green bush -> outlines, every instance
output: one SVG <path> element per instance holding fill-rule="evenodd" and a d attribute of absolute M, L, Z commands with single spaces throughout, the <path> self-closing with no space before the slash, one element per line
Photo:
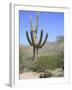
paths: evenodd
<path fill-rule="evenodd" d="M 19 72 L 20 74 L 23 70 L 25 65 L 24 64 L 24 54 L 20 49 L 19 56 Z"/>
<path fill-rule="evenodd" d="M 45 71 L 47 69 L 52 69 L 50 70 L 57 68 L 57 64 L 55 60 L 56 60 L 55 57 L 51 56 L 39 56 L 36 61 L 34 65 L 34 71 L 40 71 L 38 72 Z"/>
<path fill-rule="evenodd" d="M 54 55 L 53 57 L 53 55 L 49 56 L 48 55 L 42 56 L 38 56 L 38 57 L 34 64 L 33 71 L 42 72 L 48 69 L 53 70 L 57 68 L 63 68 L 64 66 L 64 57 L 63 53 L 59 53 L 58 55 Z"/>
<path fill-rule="evenodd" d="M 57 54 L 57 67 L 59 68 L 63 68 L 64 70 L 64 51 L 61 51 L 61 52 Z"/>

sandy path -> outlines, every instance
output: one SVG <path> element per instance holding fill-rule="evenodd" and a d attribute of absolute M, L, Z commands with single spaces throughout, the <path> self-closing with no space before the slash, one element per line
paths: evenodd
<path fill-rule="evenodd" d="M 28 72 L 20 74 L 20 79 L 30 79 L 35 78 L 33 79 L 39 78 L 39 74 L 35 72 Z"/>

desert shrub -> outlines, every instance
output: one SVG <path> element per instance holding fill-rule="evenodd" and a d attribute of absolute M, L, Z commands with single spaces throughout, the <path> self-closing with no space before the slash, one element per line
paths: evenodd
<path fill-rule="evenodd" d="M 19 54 L 19 72 L 20 74 L 23 70 L 25 66 L 24 63 L 24 54 L 20 49 Z"/>
<path fill-rule="evenodd" d="M 56 59 L 54 56 L 49 56 L 45 55 L 47 56 L 39 56 L 36 61 L 34 65 L 34 71 L 42 72 L 48 69 L 54 70 L 53 69 L 57 68 L 57 64 Z"/>
<path fill-rule="evenodd" d="M 25 72 L 28 71 L 29 68 L 28 67 L 29 62 L 30 58 L 30 56 L 26 55 L 23 50 L 19 49 L 19 72 L 21 73 L 25 71 Z"/>
<path fill-rule="evenodd" d="M 60 53 L 59 51 L 57 55 L 53 55 L 49 56 L 50 55 L 38 56 L 38 57 L 34 64 L 33 71 L 42 72 L 43 72 L 48 69 L 51 70 L 53 70 L 57 68 L 64 68 L 64 52 L 61 51 Z"/>
<path fill-rule="evenodd" d="M 59 68 L 63 68 L 64 70 L 64 51 L 59 52 L 56 56 L 57 58 L 57 67 Z"/>
<path fill-rule="evenodd" d="M 31 56 L 30 56 L 20 53 L 19 64 L 19 69 L 20 73 L 25 72 L 32 71 L 33 70 L 32 67 L 33 69 L 33 64 Z"/>

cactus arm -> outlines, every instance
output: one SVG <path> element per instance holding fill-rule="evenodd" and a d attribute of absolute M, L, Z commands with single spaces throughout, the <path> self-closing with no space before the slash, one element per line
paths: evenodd
<path fill-rule="evenodd" d="M 45 38 L 43 42 L 38 48 L 42 48 L 46 42 L 48 37 L 48 33 L 47 32 Z"/>
<path fill-rule="evenodd" d="M 38 28 L 38 21 L 39 17 L 37 15 L 36 18 L 36 29 L 35 30 L 37 34 Z"/>
<path fill-rule="evenodd" d="M 37 46 L 41 46 L 40 45 L 42 41 L 43 34 L 43 30 L 41 30 L 40 38 L 38 43 Z"/>
<path fill-rule="evenodd" d="M 30 35 L 31 33 L 31 39 L 34 47 L 36 47 L 35 40 L 34 42 L 33 32 L 31 30 Z"/>
<path fill-rule="evenodd" d="M 26 31 L 26 36 L 28 41 L 30 45 L 33 45 L 29 37 L 28 31 Z"/>
<path fill-rule="evenodd" d="M 31 30 L 35 30 L 33 28 L 32 21 L 32 17 L 30 17 L 30 22 Z"/>

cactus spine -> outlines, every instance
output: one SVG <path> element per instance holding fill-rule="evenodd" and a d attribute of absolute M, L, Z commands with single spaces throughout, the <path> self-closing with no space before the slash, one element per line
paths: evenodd
<path fill-rule="evenodd" d="M 36 16 L 36 24 L 35 31 L 32 24 L 32 18 L 30 16 L 30 21 L 31 31 L 30 29 L 31 40 L 28 33 L 28 31 L 26 31 L 26 33 L 27 39 L 30 45 L 33 46 L 33 61 L 36 59 L 34 58 L 38 56 L 38 49 L 43 47 L 44 46 L 46 42 L 48 37 L 48 33 L 47 32 L 44 40 L 42 43 L 43 34 L 43 30 L 41 30 L 40 38 L 38 42 L 37 40 L 37 36 L 38 26 L 38 22 L 39 18 L 40 17 Z"/>

